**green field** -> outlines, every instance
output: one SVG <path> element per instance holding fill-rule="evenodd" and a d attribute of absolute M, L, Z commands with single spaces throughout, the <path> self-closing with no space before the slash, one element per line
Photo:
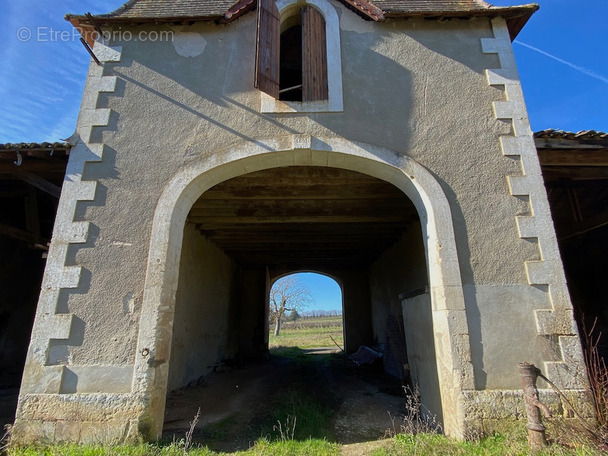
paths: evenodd
<path fill-rule="evenodd" d="M 343 339 L 343 330 L 342 319 L 339 315 L 338 317 L 327 317 L 300 319 L 294 322 L 284 322 L 279 336 L 275 337 L 273 334 L 273 329 L 272 324 L 269 336 L 269 348 L 286 347 L 313 348 L 330 347 L 338 349 L 331 338 L 333 338 L 338 345 L 343 348 L 344 344 Z"/>

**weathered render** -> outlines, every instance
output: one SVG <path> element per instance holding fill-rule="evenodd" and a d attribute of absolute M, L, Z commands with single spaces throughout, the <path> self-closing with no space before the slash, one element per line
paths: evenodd
<path fill-rule="evenodd" d="M 213 363 L 236 356 L 254 357 L 267 350 L 267 297 L 272 281 L 286 273 L 312 269 L 335 277 L 343 288 L 346 349 L 389 340 L 389 320 L 403 328 L 412 378 L 421 383 L 422 401 L 442 420 L 445 433 L 460 437 L 522 412 L 516 363 L 526 361 L 536 364 L 566 392 L 584 402 L 585 375 L 579 340 L 510 42 L 536 7 L 494 8 L 481 1 L 380 1 L 375 3 L 328 0 L 307 1 L 323 15 L 326 26 L 328 99 L 285 103 L 255 88 L 256 2 L 131 1 L 112 15 L 70 17 L 91 43 L 96 29 L 110 33 L 111 41 L 94 41 L 93 51 L 102 64 L 91 64 L 62 193 L 22 384 L 13 435 L 20 443 L 44 438 L 73 441 L 103 441 L 158 437 L 162 430 L 165 393 L 205 374 Z M 283 21 L 304 1 L 280 0 L 276 4 Z"/>

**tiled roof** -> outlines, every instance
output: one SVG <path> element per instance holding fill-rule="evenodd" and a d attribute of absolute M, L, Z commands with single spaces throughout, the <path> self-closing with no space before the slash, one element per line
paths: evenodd
<path fill-rule="evenodd" d="M 61 176 L 65 172 L 65 168 L 70 152 L 71 147 L 68 143 L 58 142 L 53 143 L 45 142 L 43 143 L 12 143 L 0 144 L 0 175 L 8 171 L 10 173 L 18 167 L 21 169 L 27 168 L 26 164 L 31 163 L 38 163 L 37 171 L 48 173 L 58 172 Z"/>
<path fill-rule="evenodd" d="M 236 3 L 236 0 L 130 0 L 116 10 L 110 13 L 93 16 L 94 18 L 102 21 L 109 19 L 162 19 L 185 18 L 222 18 L 227 10 Z M 70 15 L 65 16 L 68 20 L 75 18 L 86 19 L 86 16 Z"/>
<path fill-rule="evenodd" d="M 39 143 L 27 143 L 24 142 L 20 143 L 12 143 L 0 144 L 0 151 L 28 151 L 26 150 L 46 151 L 51 152 L 55 150 L 65 150 L 71 148 L 69 144 L 62 142 L 57 142 L 51 143 L 47 142 Z"/>
<path fill-rule="evenodd" d="M 347 6 L 363 15 L 376 20 L 386 17 L 401 17 L 424 16 L 428 17 L 501 16 L 507 18 L 512 38 L 514 38 L 529 18 L 538 8 L 537 3 L 512 7 L 495 7 L 481 0 L 380 0 L 360 2 L 356 0 L 340 0 Z M 99 23 L 122 22 L 167 22 L 179 20 L 232 20 L 241 14 L 226 14 L 231 7 L 241 4 L 237 9 L 243 13 L 253 8 L 254 0 L 130 0 L 118 9 L 108 14 L 92 16 L 93 21 Z M 80 24 L 93 25 L 90 18 L 86 16 L 69 14 L 65 17 L 76 26 Z M 385 14 L 368 14 L 370 4 L 380 9 Z"/>
<path fill-rule="evenodd" d="M 234 0 L 131 0 L 113 12 L 106 15 L 101 15 L 98 17 L 146 18 L 163 18 L 186 17 L 222 17 L 227 10 L 237 2 Z"/>
<path fill-rule="evenodd" d="M 490 9 L 491 5 L 483 1 L 475 0 L 377 0 L 372 2 L 386 12 L 409 12 L 413 13 L 417 12 L 442 11 L 458 12 L 483 11 Z"/>
<path fill-rule="evenodd" d="M 571 140 L 587 140 L 604 139 L 608 139 L 608 133 L 602 132 L 598 132 L 594 130 L 588 130 L 576 132 L 568 132 L 561 130 L 547 129 L 534 133 L 534 137 L 538 139 L 544 139 L 549 138 Z"/>
<path fill-rule="evenodd" d="M 100 18 L 128 18 L 132 19 L 141 18 L 207 17 L 222 17 L 227 10 L 236 3 L 236 0 L 130 0 L 113 12 L 95 17 Z M 411 13 L 488 11 L 494 7 L 481 0 L 378 0 L 371 2 L 386 12 Z"/>

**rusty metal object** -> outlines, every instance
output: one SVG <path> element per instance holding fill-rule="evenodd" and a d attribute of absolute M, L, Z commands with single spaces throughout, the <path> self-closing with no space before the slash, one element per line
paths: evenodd
<path fill-rule="evenodd" d="M 528 442 L 531 448 L 535 451 L 548 445 L 545 434 L 546 427 L 542 424 L 541 415 L 541 408 L 548 417 L 550 413 L 546 407 L 540 403 L 536 383 L 538 377 L 539 371 L 533 364 L 525 363 L 518 363 L 519 372 L 522 380 L 522 387 L 526 404 L 527 423 L 528 435 Z"/>

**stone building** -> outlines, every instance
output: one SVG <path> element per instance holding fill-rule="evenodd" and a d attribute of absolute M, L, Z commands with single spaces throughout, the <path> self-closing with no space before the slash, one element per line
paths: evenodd
<path fill-rule="evenodd" d="M 213 363 L 235 357 L 254 358 L 268 351 L 268 292 L 274 280 L 289 272 L 317 271 L 334 277 L 342 287 L 346 351 L 378 343 L 407 348 L 407 360 L 425 406 L 441 419 L 446 434 L 461 437 L 515 415 L 521 408 L 517 362 L 534 362 L 572 398 L 583 400 L 585 385 L 583 359 L 539 163 L 510 44 L 538 6 L 494 7 L 480 0 L 379 0 L 372 3 L 362 0 L 178 0 L 132 0 L 111 14 L 67 17 L 82 33 L 98 63 L 91 63 L 62 191 L 22 382 L 13 435 L 21 443 L 42 437 L 87 442 L 159 437 L 162 428 L 166 393 L 204 375 Z M 545 390 L 544 399 L 555 405 L 558 399 Z"/>

